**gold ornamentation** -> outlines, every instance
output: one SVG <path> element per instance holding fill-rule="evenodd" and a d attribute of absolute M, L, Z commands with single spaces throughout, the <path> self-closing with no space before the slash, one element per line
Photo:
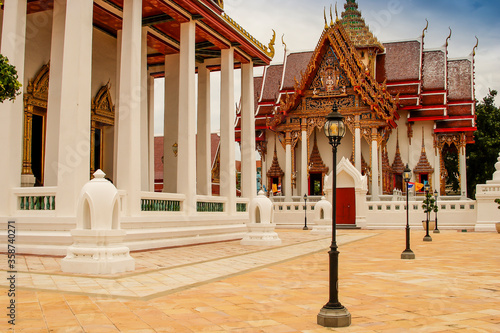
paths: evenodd
<path fill-rule="evenodd" d="M 225 13 L 222 13 L 222 18 L 228 23 L 241 33 L 256 46 L 268 56 L 273 59 L 275 52 L 274 47 L 275 37 L 276 35 L 273 29 L 273 37 L 270 42 L 267 48 L 266 46 L 265 46 L 254 37 L 251 35 L 236 22 Z"/>

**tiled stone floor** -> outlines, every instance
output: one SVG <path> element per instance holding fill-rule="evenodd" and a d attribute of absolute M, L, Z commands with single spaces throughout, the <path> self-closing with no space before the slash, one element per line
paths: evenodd
<path fill-rule="evenodd" d="M 441 234 L 431 234 L 434 242 L 422 242 L 422 231 L 412 231 L 412 247 L 417 260 L 401 260 L 400 255 L 405 246 L 404 231 L 339 231 L 338 240 L 340 247 L 340 300 L 352 313 L 352 324 L 349 328 L 329 329 L 316 325 L 316 315 L 328 298 L 328 255 L 329 237 L 312 235 L 302 230 L 278 230 L 283 243 L 281 247 L 241 247 L 238 241 L 133 253 L 137 268 L 136 272 L 111 276 L 79 276 L 60 272 L 60 258 L 28 256 L 18 256 L 16 319 L 15 332 L 310 332 L 500 332 L 500 235 L 491 233 L 464 233 L 443 230 Z M 0 307 L 6 310 L 9 301 L 6 279 L 0 279 Z M 0 316 L 0 332 L 13 331 L 5 314 Z M 6 255 L 0 255 L 0 269 L 6 270 Z"/>

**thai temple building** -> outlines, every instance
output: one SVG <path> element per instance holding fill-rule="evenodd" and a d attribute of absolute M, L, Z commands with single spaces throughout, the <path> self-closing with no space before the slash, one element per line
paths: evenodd
<path fill-rule="evenodd" d="M 99 179 L 108 179 L 118 188 L 119 202 L 113 209 L 113 220 L 127 233 L 123 243 L 134 250 L 243 238 L 248 220 L 247 204 L 256 194 L 255 165 L 254 108 L 253 67 L 269 65 L 274 55 L 273 41 L 268 46 L 261 43 L 225 13 L 222 0 L 18 0 L 2 2 L 0 51 L 17 69 L 22 91 L 15 101 L 0 104 L 0 144 L 3 157 L 0 163 L 0 222 L 4 225 L 10 219 L 17 223 L 17 248 L 19 253 L 53 254 L 64 255 L 67 247 L 73 243 L 70 231 L 77 227 L 77 219 L 95 218 L 91 199 L 81 201 L 81 190 L 100 168 Z M 212 168 L 210 138 L 210 75 L 217 70 L 221 76 L 220 121 L 220 196 L 212 196 Z M 164 170 L 162 193 L 155 193 L 153 113 L 154 78 L 165 77 L 164 153 L 162 159 Z M 242 150 L 247 152 L 242 163 L 243 197 L 236 197 L 234 82 L 234 69 L 241 69 L 241 117 L 244 124 Z"/>
<path fill-rule="evenodd" d="M 425 44 L 426 27 L 421 31 L 415 31 L 416 38 L 398 41 L 381 42 L 370 31 L 362 17 L 356 1 L 347 0 L 340 16 L 326 14 L 324 30 L 314 50 L 307 52 L 288 52 L 285 45 L 284 63 L 267 66 L 262 76 L 254 79 L 255 92 L 256 146 L 262 158 L 262 182 L 276 201 L 292 202 L 302 200 L 303 195 L 318 196 L 325 194 L 325 179 L 332 168 L 332 150 L 323 132 L 325 117 L 335 105 L 345 118 L 348 130 L 338 149 L 338 160 L 345 158 L 355 169 L 358 176 L 366 178 L 366 199 L 370 202 L 394 200 L 393 193 L 404 194 L 406 190 L 401 176 L 407 163 L 413 174 L 412 183 L 430 183 L 432 193 L 436 190 L 442 199 L 466 200 L 466 145 L 474 142 L 475 121 L 474 68 L 474 46 L 470 55 L 454 59 L 448 57 L 447 46 L 452 33 L 439 48 L 428 48 Z M 353 179 L 340 180 L 337 206 L 351 210 L 344 224 L 354 224 L 357 216 L 366 214 L 360 212 L 358 194 L 361 190 L 352 185 Z M 417 198 L 424 195 L 423 189 L 416 192 Z M 238 123 L 236 129 L 238 139 L 239 127 Z"/>
<path fill-rule="evenodd" d="M 466 150 L 475 130 L 474 53 L 455 59 L 448 58 L 447 47 L 452 31 L 441 47 L 431 49 L 424 45 L 426 29 L 415 31 L 416 38 L 401 41 L 381 42 L 368 29 L 355 0 L 347 0 L 341 15 L 325 15 L 325 26 L 315 49 L 308 52 L 286 52 L 283 64 L 272 64 L 276 36 L 269 32 L 270 42 L 264 45 L 225 13 L 223 0 L 4 0 L 0 13 L 0 51 L 17 69 L 22 90 L 16 101 L 0 103 L 0 243 L 2 252 L 6 252 L 8 220 L 16 225 L 16 252 L 43 255 L 66 255 L 63 270 L 85 273 L 91 258 L 102 258 L 104 266 L 97 273 L 134 269 L 130 251 L 239 239 L 244 239 L 249 226 L 260 227 L 261 216 L 258 211 L 249 211 L 255 200 L 267 200 L 262 193 L 258 197 L 256 151 L 261 155 L 260 183 L 274 202 L 262 222 L 296 226 L 304 221 L 304 209 L 312 222 L 315 202 L 332 195 L 332 150 L 322 130 L 326 116 L 335 106 L 344 117 L 348 130 L 339 147 L 337 161 L 337 223 L 360 228 L 403 228 L 408 207 L 414 227 L 425 217 L 421 207 L 423 192 L 412 188 L 410 205 L 405 207 L 402 173 L 407 164 L 413 173 L 412 183 L 429 183 L 432 191 L 438 193 L 442 228 L 471 228 L 478 221 L 478 202 L 466 198 Z M 210 115 L 211 75 L 220 71 L 220 137 L 215 156 L 211 151 Z M 154 144 L 154 78 L 165 78 L 163 140 Z M 236 188 L 235 142 L 241 146 L 241 192 Z M 235 109 L 235 69 L 241 70 L 241 99 Z M 264 66 L 262 77 L 254 77 L 254 67 Z M 493 223 L 485 219 L 481 230 L 491 230 Z M 155 159 L 154 146 L 163 147 L 163 153 Z M 102 253 L 119 263 L 109 265 Z M 305 206 L 301 200 L 306 193 L 311 198 Z M 217 195 L 213 195 L 212 182 L 217 184 Z"/>

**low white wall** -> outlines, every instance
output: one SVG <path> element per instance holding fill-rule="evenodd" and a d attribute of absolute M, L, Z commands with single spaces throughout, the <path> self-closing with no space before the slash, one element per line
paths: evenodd
<path fill-rule="evenodd" d="M 377 201 L 377 202 L 366 202 L 366 225 L 356 225 L 365 229 L 403 229 L 406 225 L 406 201 Z M 438 217 L 438 229 L 473 229 L 476 223 L 477 209 L 476 201 L 470 200 L 455 201 L 441 200 L 437 202 L 439 206 Z M 274 223 L 276 223 L 278 228 L 290 227 L 294 227 L 298 228 L 304 225 L 304 203 L 298 203 L 294 202 L 286 203 L 278 203 L 274 202 Z M 426 219 L 426 215 L 423 211 L 422 206 L 422 201 L 409 201 L 410 210 L 409 219 L 411 228 L 418 228 L 423 229 L 422 222 Z M 307 221 L 308 225 L 314 225 L 314 203 L 307 202 Z M 431 212 L 431 220 L 434 220 L 435 214 Z"/>
<path fill-rule="evenodd" d="M 476 202 L 472 200 L 450 201 L 438 201 L 439 210 L 437 214 L 439 229 L 473 229 L 476 223 L 477 207 Z M 406 226 L 406 201 L 396 201 L 394 202 L 381 201 L 377 202 L 367 202 L 367 220 L 366 229 L 380 229 L 403 228 Z M 422 201 L 409 201 L 409 222 L 411 227 L 422 228 L 422 222 L 427 218 L 422 208 Z M 434 220 L 436 214 L 431 212 L 430 219 Z"/>

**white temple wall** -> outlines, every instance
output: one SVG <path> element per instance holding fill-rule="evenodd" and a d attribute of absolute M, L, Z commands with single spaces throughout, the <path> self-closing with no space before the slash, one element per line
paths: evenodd
<path fill-rule="evenodd" d="M 38 73 L 42 66 L 48 63 L 50 59 L 51 38 L 52 32 L 52 10 L 27 15 L 25 65 L 25 72 L 23 86 L 24 91 L 26 92 L 29 80 L 33 79 L 36 74 Z"/>
<path fill-rule="evenodd" d="M 117 39 L 97 29 L 93 29 L 93 42 L 92 65 L 92 87 L 91 85 L 92 99 L 96 95 L 100 88 L 109 81 L 110 83 L 110 91 L 113 102 L 116 104 L 116 81 L 117 73 L 116 75 L 117 63 Z"/>

